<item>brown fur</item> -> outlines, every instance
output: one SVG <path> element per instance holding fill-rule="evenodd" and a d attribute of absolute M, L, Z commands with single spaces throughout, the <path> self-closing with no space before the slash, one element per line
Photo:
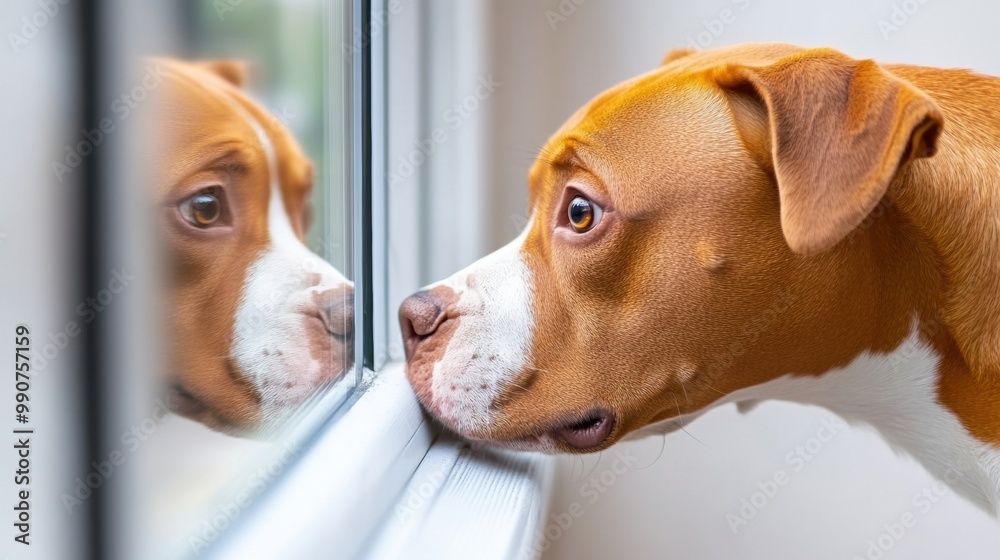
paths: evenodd
<path fill-rule="evenodd" d="M 665 66 L 605 92 L 575 114 L 550 140 L 529 175 L 530 201 L 536 217 L 523 252 L 535 278 L 535 336 L 530 366 L 497 402 L 499 417 L 481 438 L 514 440 L 543 432 L 568 412 L 605 407 L 619 418 L 606 446 L 647 424 L 698 410 L 726 394 L 788 374 L 819 375 L 850 362 L 864 351 L 887 353 L 896 349 L 919 320 L 921 336 L 943 354 L 939 397 L 978 439 L 1000 444 L 1000 388 L 1000 191 L 997 186 L 1000 163 L 1000 81 L 968 72 L 884 65 L 851 59 L 830 49 L 806 50 L 788 45 L 746 45 L 668 56 Z M 573 235 L 558 226 L 567 185 L 588 191 L 606 210 L 600 225 L 585 235 Z"/>
<path fill-rule="evenodd" d="M 312 165 L 287 130 L 236 87 L 243 82 L 242 65 L 226 61 L 194 64 L 162 59 L 154 61 L 166 69 L 166 80 L 158 106 L 157 125 L 162 133 L 157 155 L 156 196 L 164 211 L 163 229 L 166 233 L 173 271 L 170 308 L 173 312 L 172 369 L 176 373 L 170 384 L 179 390 L 172 400 L 180 412 L 216 428 L 237 431 L 249 429 L 258 422 L 260 397 L 235 369 L 230 356 L 234 320 L 247 270 L 268 244 L 267 213 L 270 191 L 266 156 L 254 130 L 234 108 L 233 103 L 249 112 L 264 126 L 280 162 L 279 175 L 285 207 L 298 237 L 305 238 L 308 201 L 312 183 Z M 176 207 L 178 202 L 211 184 L 223 186 L 233 226 L 229 229 L 191 235 Z"/>

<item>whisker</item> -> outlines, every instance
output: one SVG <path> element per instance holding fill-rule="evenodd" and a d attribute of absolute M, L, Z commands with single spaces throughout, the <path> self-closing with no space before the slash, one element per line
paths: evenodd
<path fill-rule="evenodd" d="M 592 469 L 587 474 L 584 478 L 586 478 L 590 476 L 596 469 L 600 463 L 601 460 L 603 456 L 603 449 L 599 454 L 596 462 Z"/>
<path fill-rule="evenodd" d="M 583 461 L 582 456 L 575 456 L 573 459 L 571 471 L 571 479 L 575 482 L 582 480 L 582 476 L 584 472 L 585 465 Z M 581 465 L 581 478 L 578 479 L 574 477 L 576 469 L 576 462 L 579 461 Z"/>
<path fill-rule="evenodd" d="M 696 441 L 707 448 L 708 446 L 685 429 L 683 425 L 676 419 L 673 420 L 675 426 Z M 674 395 L 675 407 L 677 408 L 678 416 L 681 416 L 681 413 L 675 396 Z"/>
<path fill-rule="evenodd" d="M 523 390 L 521 391 L 527 392 L 528 390 L 527 388 L 522 386 L 518 384 L 513 382 L 509 382 L 509 384 L 517 388 Z"/>
<path fill-rule="evenodd" d="M 722 391 L 717 389 L 713 386 L 703 381 L 704 386 L 709 388 L 723 396 L 727 396 L 728 394 Z"/>
<path fill-rule="evenodd" d="M 663 434 L 661 445 L 661 448 L 656 458 L 648 465 L 644 467 L 638 468 L 635 470 L 643 470 L 650 467 L 657 462 L 661 457 L 665 449 L 666 434 Z"/>

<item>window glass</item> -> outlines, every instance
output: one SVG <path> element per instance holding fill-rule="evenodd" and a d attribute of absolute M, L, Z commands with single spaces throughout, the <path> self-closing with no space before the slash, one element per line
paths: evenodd
<path fill-rule="evenodd" d="M 124 498 L 144 513 L 140 552 L 169 550 L 169 556 L 190 557 L 210 549 L 294 463 L 317 426 L 343 404 L 355 385 L 354 364 L 355 332 L 352 235 L 352 146 L 349 99 L 351 59 L 342 51 L 348 14 L 346 2 L 299 1 L 205 2 L 177 2 L 170 21 L 138 23 L 166 36 L 167 50 L 143 47 L 141 37 L 131 36 L 142 69 L 156 76 L 142 115 L 133 124 L 147 151 L 143 171 L 157 215 L 153 223 L 161 257 L 149 265 L 163 274 L 156 351 L 163 356 L 160 375 L 138 397 L 148 404 L 110 420 L 108 448 L 137 456 L 135 480 Z"/>

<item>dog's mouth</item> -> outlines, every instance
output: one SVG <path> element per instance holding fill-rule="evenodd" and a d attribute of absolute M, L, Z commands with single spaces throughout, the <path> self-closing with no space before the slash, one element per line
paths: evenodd
<path fill-rule="evenodd" d="M 173 385 L 170 389 L 168 399 L 168 403 L 172 411 L 181 415 L 195 418 L 206 414 L 211 410 L 203 402 L 185 389 L 180 383 Z"/>
<path fill-rule="evenodd" d="M 582 414 L 573 415 L 572 420 L 556 422 L 550 426 L 527 436 L 491 438 L 487 437 L 465 436 L 476 442 L 500 448 L 522 451 L 558 452 L 560 442 L 575 452 L 586 453 L 597 451 L 605 447 L 613 434 L 616 423 L 615 413 L 603 408 L 595 408 Z"/>
<path fill-rule="evenodd" d="M 549 433 L 555 438 L 563 442 L 575 450 L 584 451 L 595 450 L 606 442 L 614 429 L 615 421 L 615 414 L 603 408 L 596 408 L 587 412 L 581 417 L 554 429 Z"/>
<path fill-rule="evenodd" d="M 222 415 L 203 400 L 184 388 L 181 384 L 177 383 L 170 387 L 168 394 L 168 399 L 167 403 L 173 413 L 178 415 L 203 424 L 211 429 L 239 437 L 261 437 L 260 427 L 256 425 L 228 419 Z"/>

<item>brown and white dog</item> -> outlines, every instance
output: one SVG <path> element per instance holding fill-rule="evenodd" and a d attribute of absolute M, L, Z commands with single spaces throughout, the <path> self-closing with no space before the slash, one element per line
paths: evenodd
<path fill-rule="evenodd" d="M 530 223 L 518 240 L 457 274 L 405 300 L 400 311 L 410 379 L 422 404 L 447 426 L 468 437 L 524 450 L 587 452 L 603 449 L 624 438 L 673 431 L 716 405 L 781 399 L 824 406 L 853 422 L 871 424 L 895 447 L 909 453 L 967 498 L 995 516 L 1000 498 L 1000 80 L 966 71 L 879 64 L 826 49 L 808 49 L 782 44 L 749 44 L 699 52 L 672 52 L 658 69 L 610 89 L 579 110 L 548 142 L 529 174 Z"/>
<path fill-rule="evenodd" d="M 172 347 L 171 405 L 180 413 L 221 431 L 248 436 L 275 428 L 322 384 L 338 379 L 352 362 L 353 287 L 342 274 L 309 250 L 303 242 L 311 221 L 312 165 L 288 130 L 242 91 L 243 67 L 235 62 L 190 63 L 165 59 L 153 61 L 165 76 L 156 111 L 155 196 L 161 208 L 172 273 L 170 296 Z"/>

